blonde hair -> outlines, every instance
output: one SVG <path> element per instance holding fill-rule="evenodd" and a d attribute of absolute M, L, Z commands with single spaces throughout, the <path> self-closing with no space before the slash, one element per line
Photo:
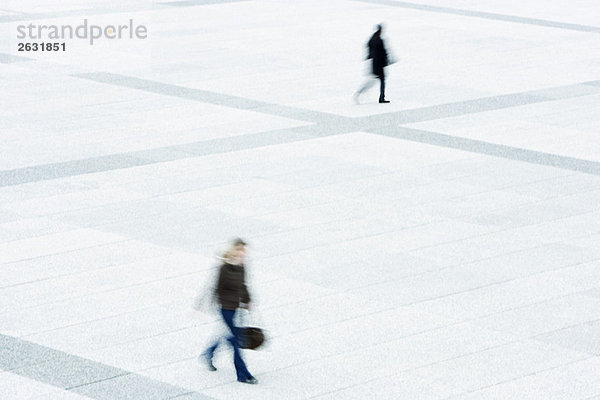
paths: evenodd
<path fill-rule="evenodd" d="M 231 260 L 232 256 L 238 251 L 240 245 L 241 246 L 246 246 L 246 243 L 240 240 L 240 241 L 236 240 L 228 246 L 228 248 L 222 253 L 220 257 L 217 257 L 219 260 L 227 262 Z"/>
<path fill-rule="evenodd" d="M 220 258 L 225 261 L 226 261 L 230 260 L 232 256 L 237 249 L 236 250 L 236 246 L 231 245 L 227 250 L 223 252 Z"/>

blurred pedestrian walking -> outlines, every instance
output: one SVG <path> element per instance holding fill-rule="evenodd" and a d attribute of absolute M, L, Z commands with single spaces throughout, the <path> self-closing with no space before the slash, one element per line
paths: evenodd
<path fill-rule="evenodd" d="M 371 37 L 367 44 L 368 51 L 367 60 L 372 60 L 372 65 L 371 72 L 380 82 L 380 90 L 379 103 L 389 103 L 389 101 L 385 99 L 385 67 L 390 65 L 387 51 L 383 39 L 381 38 L 383 26 L 379 24 L 375 33 Z M 376 81 L 369 79 L 354 95 L 355 102 L 359 104 L 359 96 L 373 85 Z"/>
<path fill-rule="evenodd" d="M 246 243 L 241 239 L 236 239 L 222 257 L 223 263 L 220 268 L 213 294 L 220 307 L 220 314 L 231 335 L 225 338 L 233 348 L 234 362 L 238 381 L 256 385 L 257 381 L 248 370 L 241 354 L 240 347 L 241 333 L 239 327 L 235 326 L 234 319 L 239 307 L 249 309 L 250 297 L 245 280 L 245 268 L 244 263 L 246 255 Z M 220 338 L 204 352 L 200 356 L 200 361 L 206 364 L 209 370 L 217 371 L 212 361 L 215 351 L 219 347 Z"/>

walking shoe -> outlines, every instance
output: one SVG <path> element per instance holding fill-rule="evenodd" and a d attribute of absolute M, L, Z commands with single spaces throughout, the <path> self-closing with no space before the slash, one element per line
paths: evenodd
<path fill-rule="evenodd" d="M 213 365 L 212 361 L 212 357 L 209 357 L 207 354 L 203 353 L 198 357 L 199 364 L 200 363 L 206 365 L 207 369 L 210 371 L 217 371 L 217 368 Z"/>
<path fill-rule="evenodd" d="M 379 103 L 390 103 L 390 101 L 389 100 L 381 99 L 383 100 L 379 100 Z"/>
<path fill-rule="evenodd" d="M 256 384 L 258 383 L 257 379 L 253 377 L 250 377 L 243 380 L 239 380 L 239 382 L 243 383 L 252 384 Z"/>

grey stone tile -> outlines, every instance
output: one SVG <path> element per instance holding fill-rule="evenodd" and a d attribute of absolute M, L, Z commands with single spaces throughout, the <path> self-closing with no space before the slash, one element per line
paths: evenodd
<path fill-rule="evenodd" d="M 183 393 L 185 394 L 178 395 L 174 397 L 167 399 L 168 400 L 214 400 L 214 398 L 198 393 Z"/>
<path fill-rule="evenodd" d="M 157 163 L 178 160 L 191 157 L 193 156 L 188 153 L 181 151 L 177 150 L 176 148 L 169 147 L 167 148 L 161 148 L 138 151 L 130 153 L 129 154 L 137 159 L 147 161 L 150 163 Z"/>
<path fill-rule="evenodd" d="M 114 154 L 105 156 L 65 162 L 28 167 L 4 171 L 0 171 L 0 187 L 8 186 L 85 174 L 146 165 L 198 156 L 242 150 L 264 146 L 288 143 L 302 140 L 313 139 L 312 135 L 291 129 L 270 131 L 247 135 L 191 143 L 120 154 Z"/>
<path fill-rule="evenodd" d="M 124 154 L 117 154 L 105 156 L 65 162 L 28 167 L 5 171 L 0 171 L 0 187 L 20 184 L 30 182 L 60 178 L 89 173 L 125 168 L 142 165 L 150 163 Z"/>
<path fill-rule="evenodd" d="M 0 224 L 8 223 L 20 220 L 22 217 L 19 215 L 15 213 L 9 211 L 1 210 L 0 208 Z"/>
<path fill-rule="evenodd" d="M 168 5 L 166 6 L 184 7 L 197 6 L 213 4 L 232 3 L 245 1 L 249 0 L 183 0 L 181 1 L 162 2 L 159 4 Z"/>
<path fill-rule="evenodd" d="M 524 17 L 513 15 L 507 15 L 495 13 L 464 9 L 436 6 L 424 4 L 390 0 L 358 0 L 363 2 L 412 9 L 445 14 L 449 14 L 473 17 L 501 21 L 555 28 L 585 32 L 600 32 L 600 28 L 593 26 L 565 23 L 563 22 Z"/>
<path fill-rule="evenodd" d="M 54 354 L 54 350 L 40 346 L 33 345 L 30 343 L 13 337 L 0 334 L 0 346 L 2 350 L 2 357 L 0 357 L 0 368 L 7 371 L 10 371 L 34 365 L 50 357 Z"/>
<path fill-rule="evenodd" d="M 33 59 L 25 57 L 17 56 L 9 54 L 1 53 L 0 54 L 0 64 L 4 64 L 15 63 L 20 62 L 33 61 Z M 1 17 L 0 15 L 0 20 L 1 22 L 3 18 L 8 18 L 6 17 Z M 7 17 L 10 18 L 10 16 Z"/>
<path fill-rule="evenodd" d="M 589 322 L 560 330 L 535 336 L 535 340 L 542 341 L 586 353 L 600 356 L 600 320 Z"/>
<path fill-rule="evenodd" d="M 69 252 L 49 255 L 42 258 L 36 258 L 3 265 L 2 269 L 3 275 L 2 286 L 16 285 L 34 281 L 47 279 L 100 268 L 104 268 L 168 254 L 173 250 L 162 247 L 134 241 L 123 241 L 123 242 L 91 247 Z"/>
<path fill-rule="evenodd" d="M 596 357 L 591 357 L 586 359 L 518 378 L 514 380 L 510 380 L 486 387 L 451 399 L 456 400 L 504 399 L 518 397 L 522 400 L 536 400 L 540 399 L 551 400 L 576 399 L 592 399 L 588 396 L 600 393 L 600 386 L 598 382 L 596 371 L 598 370 L 600 358 Z"/>
<path fill-rule="evenodd" d="M 219 243 L 222 238 L 236 237 L 243 234 L 257 236 L 275 232 L 282 229 L 274 225 L 252 218 L 241 218 L 232 213 L 227 213 L 211 210 L 207 208 L 196 208 L 192 210 L 175 208 L 170 212 L 121 221 L 96 227 L 107 232 L 117 233 L 126 237 L 163 246 L 189 251 L 197 251 L 205 246 L 213 246 Z"/>
<path fill-rule="evenodd" d="M 547 100 L 547 99 L 524 92 L 525 93 L 516 93 L 469 100 L 426 107 L 398 112 L 377 115 L 362 118 L 366 124 L 379 126 L 400 125 L 439 119 L 500 109 L 514 107 L 522 105 L 532 104 Z"/>
<path fill-rule="evenodd" d="M 152 400 L 160 400 L 174 398 L 180 395 L 189 394 L 189 390 L 153 380 L 145 377 L 133 374 L 126 375 L 105 380 L 78 387 L 73 390 L 80 394 L 99 400 L 112 400 L 116 399 L 125 400 L 135 400 L 139 399 Z"/>
<path fill-rule="evenodd" d="M 571 85 L 560 87 L 556 87 L 547 89 L 535 90 L 530 92 L 532 95 L 551 99 L 556 100 L 570 98 L 595 94 L 598 94 L 600 90 L 593 83 L 589 83 L 581 84 Z"/>
<path fill-rule="evenodd" d="M 214 394 L 219 398 L 305 398 L 326 393 L 333 398 L 447 397 L 504 379 L 518 381 L 545 368 L 562 368 L 574 354 L 542 342 L 498 349 L 513 336 L 470 326 L 451 328 L 451 317 L 463 320 L 501 312 L 508 327 L 524 320 L 547 332 L 594 317 L 596 299 L 563 307 L 564 323 L 550 325 L 556 308 L 544 306 L 557 296 L 598 296 L 598 173 L 593 139 L 598 81 L 567 84 L 594 78 L 595 58 L 587 53 L 597 33 L 581 33 L 590 17 L 575 9 L 568 17 L 577 24 L 554 23 L 564 16 L 548 7 L 484 4 L 477 7 L 506 11 L 502 14 L 420 4 L 382 0 L 374 7 L 403 13 L 444 67 L 438 68 L 415 42 L 401 44 L 408 57 L 390 70 L 391 107 L 350 104 L 350 46 L 334 48 L 324 57 L 313 57 L 321 44 L 296 32 L 305 28 L 310 9 L 300 3 L 265 2 L 265 8 L 242 2 L 244 23 L 229 25 L 218 17 L 201 24 L 202 16 L 230 16 L 236 5 L 217 5 L 216 0 L 162 0 L 150 9 L 178 22 L 152 25 L 153 47 L 169 40 L 182 44 L 154 58 L 141 47 L 120 56 L 149 61 L 132 64 L 109 58 L 112 68 L 72 77 L 83 68 L 47 63 L 0 63 L 9 74 L 0 84 L 12 101 L 0 110 L 2 128 L 20 128 L 9 140 L 21 144 L 2 165 L 33 166 L 0 172 L 0 225 L 8 241 L 12 232 L 47 232 L 47 226 L 23 219 L 29 212 L 52 213 L 52 221 L 92 228 L 81 231 L 85 237 L 106 230 L 123 233 L 123 242 L 86 249 L 62 246 L 65 241 L 79 242 L 78 236 L 10 247 L 18 255 L 39 254 L 39 258 L 0 265 L 0 277 L 8 312 L 0 313 L 0 327 L 41 343 L 77 354 L 94 354 L 94 359 L 136 372 L 152 364 L 161 372 L 143 371 L 156 382 L 128 372 L 116 379 L 103 379 L 112 367 L 1 339 L 4 366 L 53 385 L 70 385 L 103 378 L 80 386 L 90 398 L 206 398 L 192 389 Z M 272 351 L 247 354 L 261 384 L 251 388 L 235 383 L 229 356 L 217 379 L 204 379 L 192 354 L 201 347 L 203 328 L 183 314 L 196 279 L 223 240 L 236 234 L 251 240 L 258 298 L 265 300 L 267 328 L 275 327 Z M 148 1 L 101 10 L 98 0 L 91 8 L 15 16 L 28 19 L 149 11 Z M 154 130 L 139 135 L 129 128 L 139 121 L 141 130 L 178 107 L 186 108 L 175 138 Z M 409 121 L 431 121 L 473 134 L 473 140 L 398 127 Z M 113 271 L 153 283 L 115 289 Z M 37 107 L 40 115 L 53 114 L 54 118 L 22 120 L 23 111 L 37 105 L 41 96 L 48 96 L 47 107 Z M 308 46 L 272 48 L 270 41 L 290 34 Z M 444 361 L 419 377 L 388 372 Z M 518 398 L 528 383 L 507 389 L 500 398 Z M 573 158 L 563 157 L 532 151 L 541 148 L 562 149 Z M 425 337 L 396 341 L 393 335 L 426 331 Z M 324 19 L 340 5 L 331 3 L 314 12 Z M 343 11 L 361 13 L 366 4 L 348 2 Z M 294 14 L 292 20 L 267 13 L 279 7 Z M 239 137 L 198 141 L 211 128 L 210 138 L 236 133 Z M 207 117 L 210 126 L 197 134 L 192 128 Z M 78 146 L 64 146 L 57 136 L 76 139 Z M 547 62 L 558 49 L 564 49 L 559 63 Z M 588 349 L 597 338 L 595 333 L 581 340 Z M 31 147 L 52 141 L 55 145 L 39 152 Z M 414 65 L 409 81 L 398 70 Z M 390 41 L 403 27 L 394 24 L 389 31 Z M 506 136 L 486 128 L 514 129 Z M 511 11 L 549 20 L 510 16 Z M 509 309 L 532 306 L 527 315 Z M 244 135 L 248 115 L 253 135 Z M 122 153 L 96 157 L 103 149 Z M 121 264 L 135 264 L 102 271 L 93 270 Z M 27 305 L 46 301 L 52 305 L 32 308 Z M 571 371 L 572 377 L 595 363 Z M 146 336 L 157 334 L 156 340 L 135 340 Z M 520 126 L 532 128 L 520 138 Z M 496 349 L 479 357 L 472 352 Z"/>
<path fill-rule="evenodd" d="M 439 133 L 420 130 L 398 127 L 374 128 L 375 132 L 383 135 L 456 149 L 471 152 L 547 166 L 587 173 L 596 175 L 600 175 L 600 163 L 598 162 L 546 153 L 503 145 L 452 136 Z"/>
<path fill-rule="evenodd" d="M 496 226 L 508 229 L 528 225 L 532 225 L 555 219 L 564 218 L 584 213 L 581 210 L 553 204 L 546 204 L 542 202 L 538 203 L 528 204 L 489 213 L 483 213 L 476 215 L 466 216 L 464 219 L 470 222 L 479 224 Z"/>
<path fill-rule="evenodd" d="M 62 352 L 12 337 L 0 334 L 0 343 L 3 355 L 0 360 L 1 368 L 26 377 L 58 387 L 67 388 L 126 374 L 127 372 Z"/>
<path fill-rule="evenodd" d="M 182 98 L 240 109 L 249 110 L 253 110 L 262 107 L 266 110 L 276 110 L 279 106 L 268 103 L 240 97 L 229 95 L 177 85 L 112 73 L 98 72 L 93 73 L 75 74 L 72 76 L 80 78 L 111 85 L 125 87 L 163 95 Z"/>
<path fill-rule="evenodd" d="M 13 372 L 31 379 L 58 387 L 68 389 L 128 374 L 128 372 L 88 360 L 54 350 L 47 354 L 43 362 L 13 370 Z"/>
<path fill-rule="evenodd" d="M 177 97 L 234 108 L 251 111 L 309 122 L 336 122 L 345 121 L 349 119 L 327 113 L 265 102 L 246 98 L 197 89 L 155 81 L 111 73 L 98 72 L 96 73 L 75 74 L 73 76 L 98 82 L 140 90 L 163 95 Z"/>
<path fill-rule="evenodd" d="M 140 201 L 122 202 L 88 209 L 72 211 L 59 214 L 52 217 L 56 220 L 82 227 L 92 227 L 105 225 L 117 222 L 121 222 L 166 213 L 175 206 L 172 202 L 156 199 L 145 199 Z M 183 208 L 179 204 L 177 208 Z"/>
<path fill-rule="evenodd" d="M 76 16 L 88 17 L 94 15 L 114 14 L 128 12 L 144 11 L 150 9 L 156 9 L 151 6 L 149 8 L 146 3 L 134 3 L 120 7 L 111 7 L 109 8 L 101 7 L 65 9 L 55 11 L 39 12 L 24 12 L 11 15 L 0 16 L 0 22 L 10 22 L 40 20 L 46 20 L 54 18 L 71 17 L 78 17 Z"/>
<path fill-rule="evenodd" d="M 319 125 L 274 131 L 147 150 L 24 168 L 0 172 L 0 186 L 6 186 L 102 171 L 138 166 L 190 157 L 190 153 L 198 156 L 303 140 L 318 136 L 338 134 L 356 130 L 362 127 L 379 134 L 477 153 L 568 169 L 600 175 L 599 163 L 467 139 L 436 133 L 395 127 L 399 124 L 430 120 L 545 101 L 546 98 L 526 93 L 518 93 L 484 98 L 356 119 L 340 117 L 325 113 L 279 105 L 273 105 L 258 101 L 115 74 L 103 73 L 86 73 L 73 75 L 84 79 L 166 95 L 190 99 L 315 123 Z M 558 88 L 546 92 L 563 91 L 562 97 L 580 95 L 580 93 Z"/>
<path fill-rule="evenodd" d="M 586 359 L 584 354 L 529 340 L 525 340 L 520 342 L 510 343 L 503 346 L 493 347 L 480 352 L 464 355 L 458 358 L 417 369 L 413 371 L 422 376 L 427 376 L 459 388 L 463 391 L 472 391 L 502 382 L 516 379 L 522 376 L 530 375 L 544 370 L 559 367 L 567 363 L 579 361 Z"/>
<path fill-rule="evenodd" d="M 0 242 L 25 239 L 33 237 L 46 235 L 54 233 L 63 232 L 73 229 L 73 226 L 53 220 L 45 218 L 36 218 L 34 219 L 27 219 L 23 221 L 15 221 L 12 223 L 4 224 L 0 223 Z"/>
<path fill-rule="evenodd" d="M 579 294 L 559 298 L 504 312 L 479 319 L 473 322 L 496 331 L 510 332 L 523 337 L 530 337 L 551 332 L 596 320 L 600 318 L 600 299 Z"/>
<path fill-rule="evenodd" d="M 127 399 L 167 399 L 176 398 L 206 400 L 211 398 L 189 390 L 164 383 L 123 370 L 42 346 L 16 338 L 0 334 L 0 346 L 2 353 L 0 360 L 0 368 L 25 377 L 31 379 L 87 396 L 92 399 L 102 400 Z"/>
<path fill-rule="evenodd" d="M 573 195 L 590 191 L 600 190 L 600 176 L 588 174 L 581 174 L 575 173 L 564 176 L 560 176 L 533 182 L 529 182 L 525 184 L 508 187 L 504 190 L 512 191 L 530 196 L 534 196 L 543 199 L 550 199 L 565 196 Z"/>
<path fill-rule="evenodd" d="M 196 142 L 175 147 L 179 150 L 199 156 L 242 150 L 264 146 L 293 142 L 300 140 L 304 140 L 314 138 L 306 134 L 296 133 L 292 130 L 285 129 L 283 130 L 271 131 L 213 140 Z"/>

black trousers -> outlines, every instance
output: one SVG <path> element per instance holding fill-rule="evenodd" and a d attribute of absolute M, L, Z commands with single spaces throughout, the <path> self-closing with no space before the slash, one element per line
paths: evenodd
<path fill-rule="evenodd" d="M 385 98 L 385 75 L 382 71 L 380 74 L 374 74 L 377 79 L 379 79 L 380 83 L 380 92 L 379 101 L 383 101 Z M 361 94 L 372 86 L 375 82 L 375 81 L 370 79 L 359 89 L 358 93 Z"/>
<path fill-rule="evenodd" d="M 383 101 L 385 98 L 385 75 L 382 71 L 382 73 L 378 75 L 377 76 L 380 81 L 380 92 L 379 101 Z"/>

